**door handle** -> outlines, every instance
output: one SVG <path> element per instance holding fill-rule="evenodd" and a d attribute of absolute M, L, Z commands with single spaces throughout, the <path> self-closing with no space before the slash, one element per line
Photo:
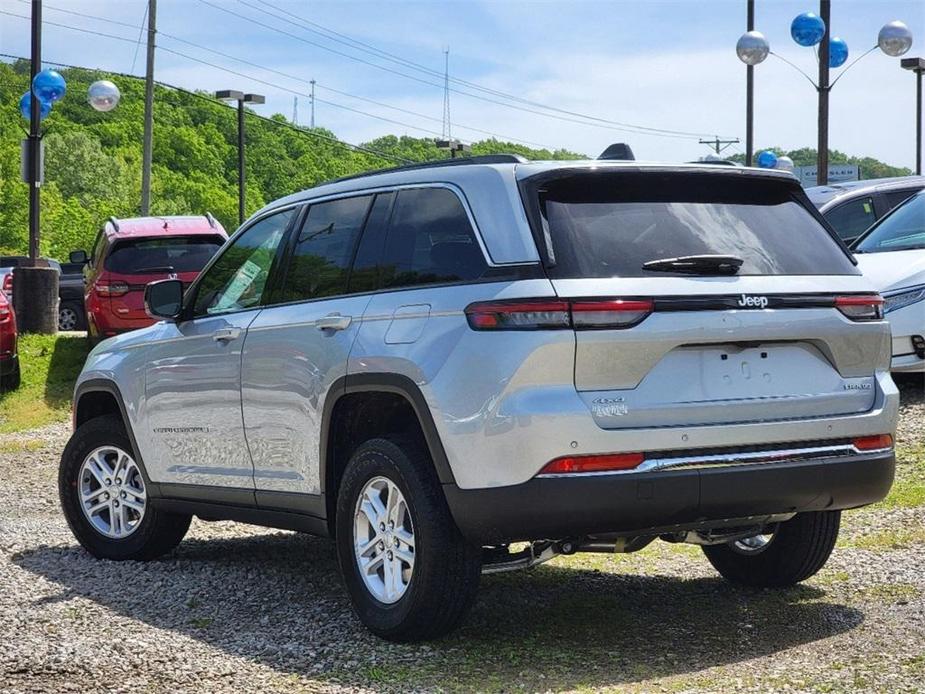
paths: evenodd
<path fill-rule="evenodd" d="M 337 331 L 346 329 L 351 323 L 353 319 L 349 316 L 345 316 L 335 313 L 319 318 L 316 322 L 316 327 L 320 330 L 328 330 Z"/>
<path fill-rule="evenodd" d="M 221 328 L 213 333 L 213 340 L 217 342 L 227 342 L 238 338 L 241 332 L 240 328 L 234 327 L 227 328 Z"/>

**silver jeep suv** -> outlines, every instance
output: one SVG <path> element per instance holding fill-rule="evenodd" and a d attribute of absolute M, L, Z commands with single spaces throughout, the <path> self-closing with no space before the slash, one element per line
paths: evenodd
<path fill-rule="evenodd" d="M 879 298 L 789 174 L 767 170 L 611 162 L 528 162 L 512 156 L 490 156 L 415 166 L 335 181 L 275 202 L 256 214 L 231 238 L 183 296 L 181 282 L 169 279 L 147 286 L 146 306 L 162 323 L 105 341 L 90 354 L 76 387 L 73 435 L 60 461 L 60 498 L 73 534 L 95 557 L 145 560 L 167 553 L 181 541 L 193 515 L 208 521 L 226 519 L 334 537 L 347 591 L 363 624 L 389 640 L 434 638 L 455 626 L 473 600 L 481 573 L 528 567 L 562 553 L 637 551 L 654 540 L 696 543 L 723 577 L 752 586 L 788 586 L 822 568 L 836 541 L 841 511 L 882 500 L 893 480 L 898 393 L 889 376 L 890 335 Z"/>

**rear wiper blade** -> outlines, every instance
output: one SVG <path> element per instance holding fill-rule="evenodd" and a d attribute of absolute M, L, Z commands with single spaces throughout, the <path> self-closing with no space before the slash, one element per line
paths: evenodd
<path fill-rule="evenodd" d="M 693 274 L 718 275 L 735 275 L 745 261 L 737 256 L 703 254 L 669 258 L 656 259 L 643 263 L 642 269 L 657 272 L 673 272 Z"/>

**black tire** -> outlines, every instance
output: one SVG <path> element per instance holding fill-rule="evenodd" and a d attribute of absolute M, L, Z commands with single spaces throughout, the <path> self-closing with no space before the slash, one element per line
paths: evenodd
<path fill-rule="evenodd" d="M 430 457 L 423 445 L 412 438 L 377 439 L 366 441 L 353 454 L 347 465 L 339 487 L 335 527 L 338 558 L 346 586 L 359 619 L 375 634 L 390 641 L 411 642 L 435 638 L 452 630 L 460 621 L 474 600 L 481 574 L 481 549 L 465 541 L 452 519 Z M 398 486 L 405 499 L 412 518 L 414 533 L 414 569 L 406 591 L 395 603 L 386 604 L 375 598 L 361 578 L 353 547 L 354 515 L 357 501 L 367 483 L 375 477 L 385 477 Z"/>
<path fill-rule="evenodd" d="M 149 560 L 162 556 L 176 547 L 186 534 L 191 521 L 191 515 L 166 513 L 157 508 L 148 497 L 143 517 L 134 532 L 123 539 L 116 539 L 105 536 L 90 524 L 80 507 L 78 474 L 83 463 L 94 449 L 107 445 L 116 446 L 127 452 L 131 452 L 137 463 L 137 456 L 127 435 L 121 418 L 113 415 L 105 415 L 93 419 L 81 425 L 72 436 L 63 453 L 59 469 L 59 496 L 63 511 L 72 532 L 80 544 L 95 557 L 114 560 Z"/>
<path fill-rule="evenodd" d="M 21 370 L 18 355 L 10 371 L 7 375 L 0 376 L 0 392 L 17 390 L 21 384 Z"/>
<path fill-rule="evenodd" d="M 759 551 L 744 552 L 731 543 L 704 546 L 703 550 L 711 564 L 725 578 L 733 582 L 755 587 L 782 587 L 791 586 L 807 579 L 819 571 L 827 561 L 836 543 L 839 531 L 841 512 L 837 511 L 799 513 L 788 521 L 778 524 L 769 542 Z"/>
<path fill-rule="evenodd" d="M 85 323 L 86 321 L 84 310 L 80 303 L 72 301 L 61 301 L 59 307 L 58 330 L 84 330 L 86 327 Z M 65 316 L 65 311 L 72 312 L 73 321 L 73 325 L 68 327 L 64 324 Z"/>

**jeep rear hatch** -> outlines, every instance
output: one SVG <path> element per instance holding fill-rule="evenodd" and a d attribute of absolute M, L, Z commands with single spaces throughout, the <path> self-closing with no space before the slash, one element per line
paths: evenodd
<path fill-rule="evenodd" d="M 883 359 L 884 342 L 879 297 L 872 295 L 846 250 L 808 209 L 809 205 L 795 179 L 763 177 L 746 172 L 649 171 L 631 170 L 572 170 L 523 181 L 526 202 L 537 229 L 548 274 L 559 296 L 570 305 L 570 322 L 576 334 L 575 383 L 601 427 L 620 428 L 778 420 L 869 411 L 875 402 L 874 372 Z"/>

